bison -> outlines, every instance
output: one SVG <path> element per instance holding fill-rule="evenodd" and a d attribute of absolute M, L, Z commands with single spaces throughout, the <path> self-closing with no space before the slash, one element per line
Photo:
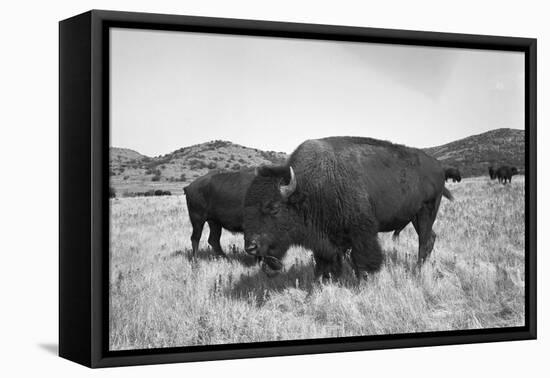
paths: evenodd
<path fill-rule="evenodd" d="M 284 165 L 259 167 L 246 195 L 244 205 L 244 220 L 245 250 L 250 254 L 261 257 L 271 269 L 277 270 L 282 268 L 281 260 L 291 245 L 300 245 L 313 251 L 315 262 L 315 276 L 326 278 L 330 276 L 338 277 L 342 269 L 342 254 L 351 247 L 351 262 L 358 277 L 378 270 L 383 262 L 383 257 L 376 233 L 403 229 L 411 221 L 419 237 L 418 264 L 422 263 L 432 251 L 436 237 L 432 229 L 439 207 L 442 195 L 452 200 L 451 193 L 444 187 L 445 175 L 440 163 L 420 150 L 375 139 L 356 137 L 330 137 L 322 139 L 305 141 L 291 155 Z"/>
<path fill-rule="evenodd" d="M 507 182 L 511 183 L 512 177 L 514 175 L 518 174 L 518 171 L 516 167 L 504 166 L 500 166 L 496 171 L 495 175 L 499 182 L 500 183 L 506 184 Z"/>
<path fill-rule="evenodd" d="M 491 180 L 493 180 L 497 178 L 496 175 L 496 171 L 493 166 L 491 166 L 487 169 L 489 170 L 489 175 Z"/>
<path fill-rule="evenodd" d="M 446 183 L 448 179 L 452 179 L 453 182 L 459 182 L 461 181 L 461 177 L 460 172 L 457 168 L 447 167 L 449 168 L 445 168 L 444 173 L 445 171 L 445 181 Z"/>
<path fill-rule="evenodd" d="M 254 177 L 254 168 L 250 168 L 235 172 L 224 172 L 214 171 L 200 177 L 184 188 L 190 221 L 193 229 L 191 237 L 193 256 L 196 255 L 204 224 L 207 221 L 210 229 L 208 242 L 218 255 L 225 255 L 220 244 L 222 228 L 232 232 L 243 232 L 243 204 L 246 191 Z"/>

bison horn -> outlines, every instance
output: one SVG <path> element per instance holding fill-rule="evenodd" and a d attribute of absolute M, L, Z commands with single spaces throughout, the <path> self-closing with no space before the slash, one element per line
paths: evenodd
<path fill-rule="evenodd" d="M 280 192 L 283 198 L 286 199 L 291 195 L 292 195 L 295 190 L 297 185 L 295 175 L 293 170 L 292 167 L 289 167 L 290 175 L 290 181 L 288 185 L 280 185 Z"/>

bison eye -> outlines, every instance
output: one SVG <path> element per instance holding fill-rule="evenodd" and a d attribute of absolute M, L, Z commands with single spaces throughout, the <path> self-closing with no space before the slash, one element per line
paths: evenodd
<path fill-rule="evenodd" d="M 265 202 L 262 206 L 262 212 L 265 214 L 269 214 L 274 215 L 278 213 L 280 209 L 280 205 L 278 202 L 270 201 L 269 202 Z"/>

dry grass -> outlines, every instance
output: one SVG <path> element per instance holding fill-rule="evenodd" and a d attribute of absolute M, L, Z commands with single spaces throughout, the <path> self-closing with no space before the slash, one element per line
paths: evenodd
<path fill-rule="evenodd" d="M 202 250 L 196 263 L 188 259 L 190 229 L 184 196 L 113 199 L 111 203 L 110 346 L 112 350 L 347 336 L 517 326 L 524 325 L 524 177 L 515 177 L 512 185 L 503 186 L 484 178 L 465 179 L 461 184 L 448 184 L 456 199 L 453 203 L 444 200 L 434 228 L 438 235 L 433 254 L 419 273 L 414 268 L 417 250 L 417 237 L 412 226 L 406 227 L 397 243 L 392 242 L 390 234 L 379 234 L 387 261 L 382 270 L 365 281 L 357 284 L 349 267 L 339 282 L 324 284 L 313 282 L 313 264 L 310 252 L 299 248 L 292 248 L 287 255 L 284 272 L 273 278 L 268 278 L 242 250 L 242 236 L 223 232 L 222 245 L 230 256 L 226 259 L 216 259 L 207 247 L 208 227 L 203 231 Z"/>

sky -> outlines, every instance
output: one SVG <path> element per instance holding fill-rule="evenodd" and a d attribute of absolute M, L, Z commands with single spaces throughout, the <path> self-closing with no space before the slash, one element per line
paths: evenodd
<path fill-rule="evenodd" d="M 418 147 L 432 147 L 497 128 L 524 129 L 524 53 L 516 52 L 327 41 L 113 28 L 111 32 L 110 74 L 111 146 L 130 148 L 149 156 L 162 155 L 183 147 L 212 140 L 227 140 L 250 147 L 291 153 L 304 140 L 339 135 L 366 136 Z"/>

